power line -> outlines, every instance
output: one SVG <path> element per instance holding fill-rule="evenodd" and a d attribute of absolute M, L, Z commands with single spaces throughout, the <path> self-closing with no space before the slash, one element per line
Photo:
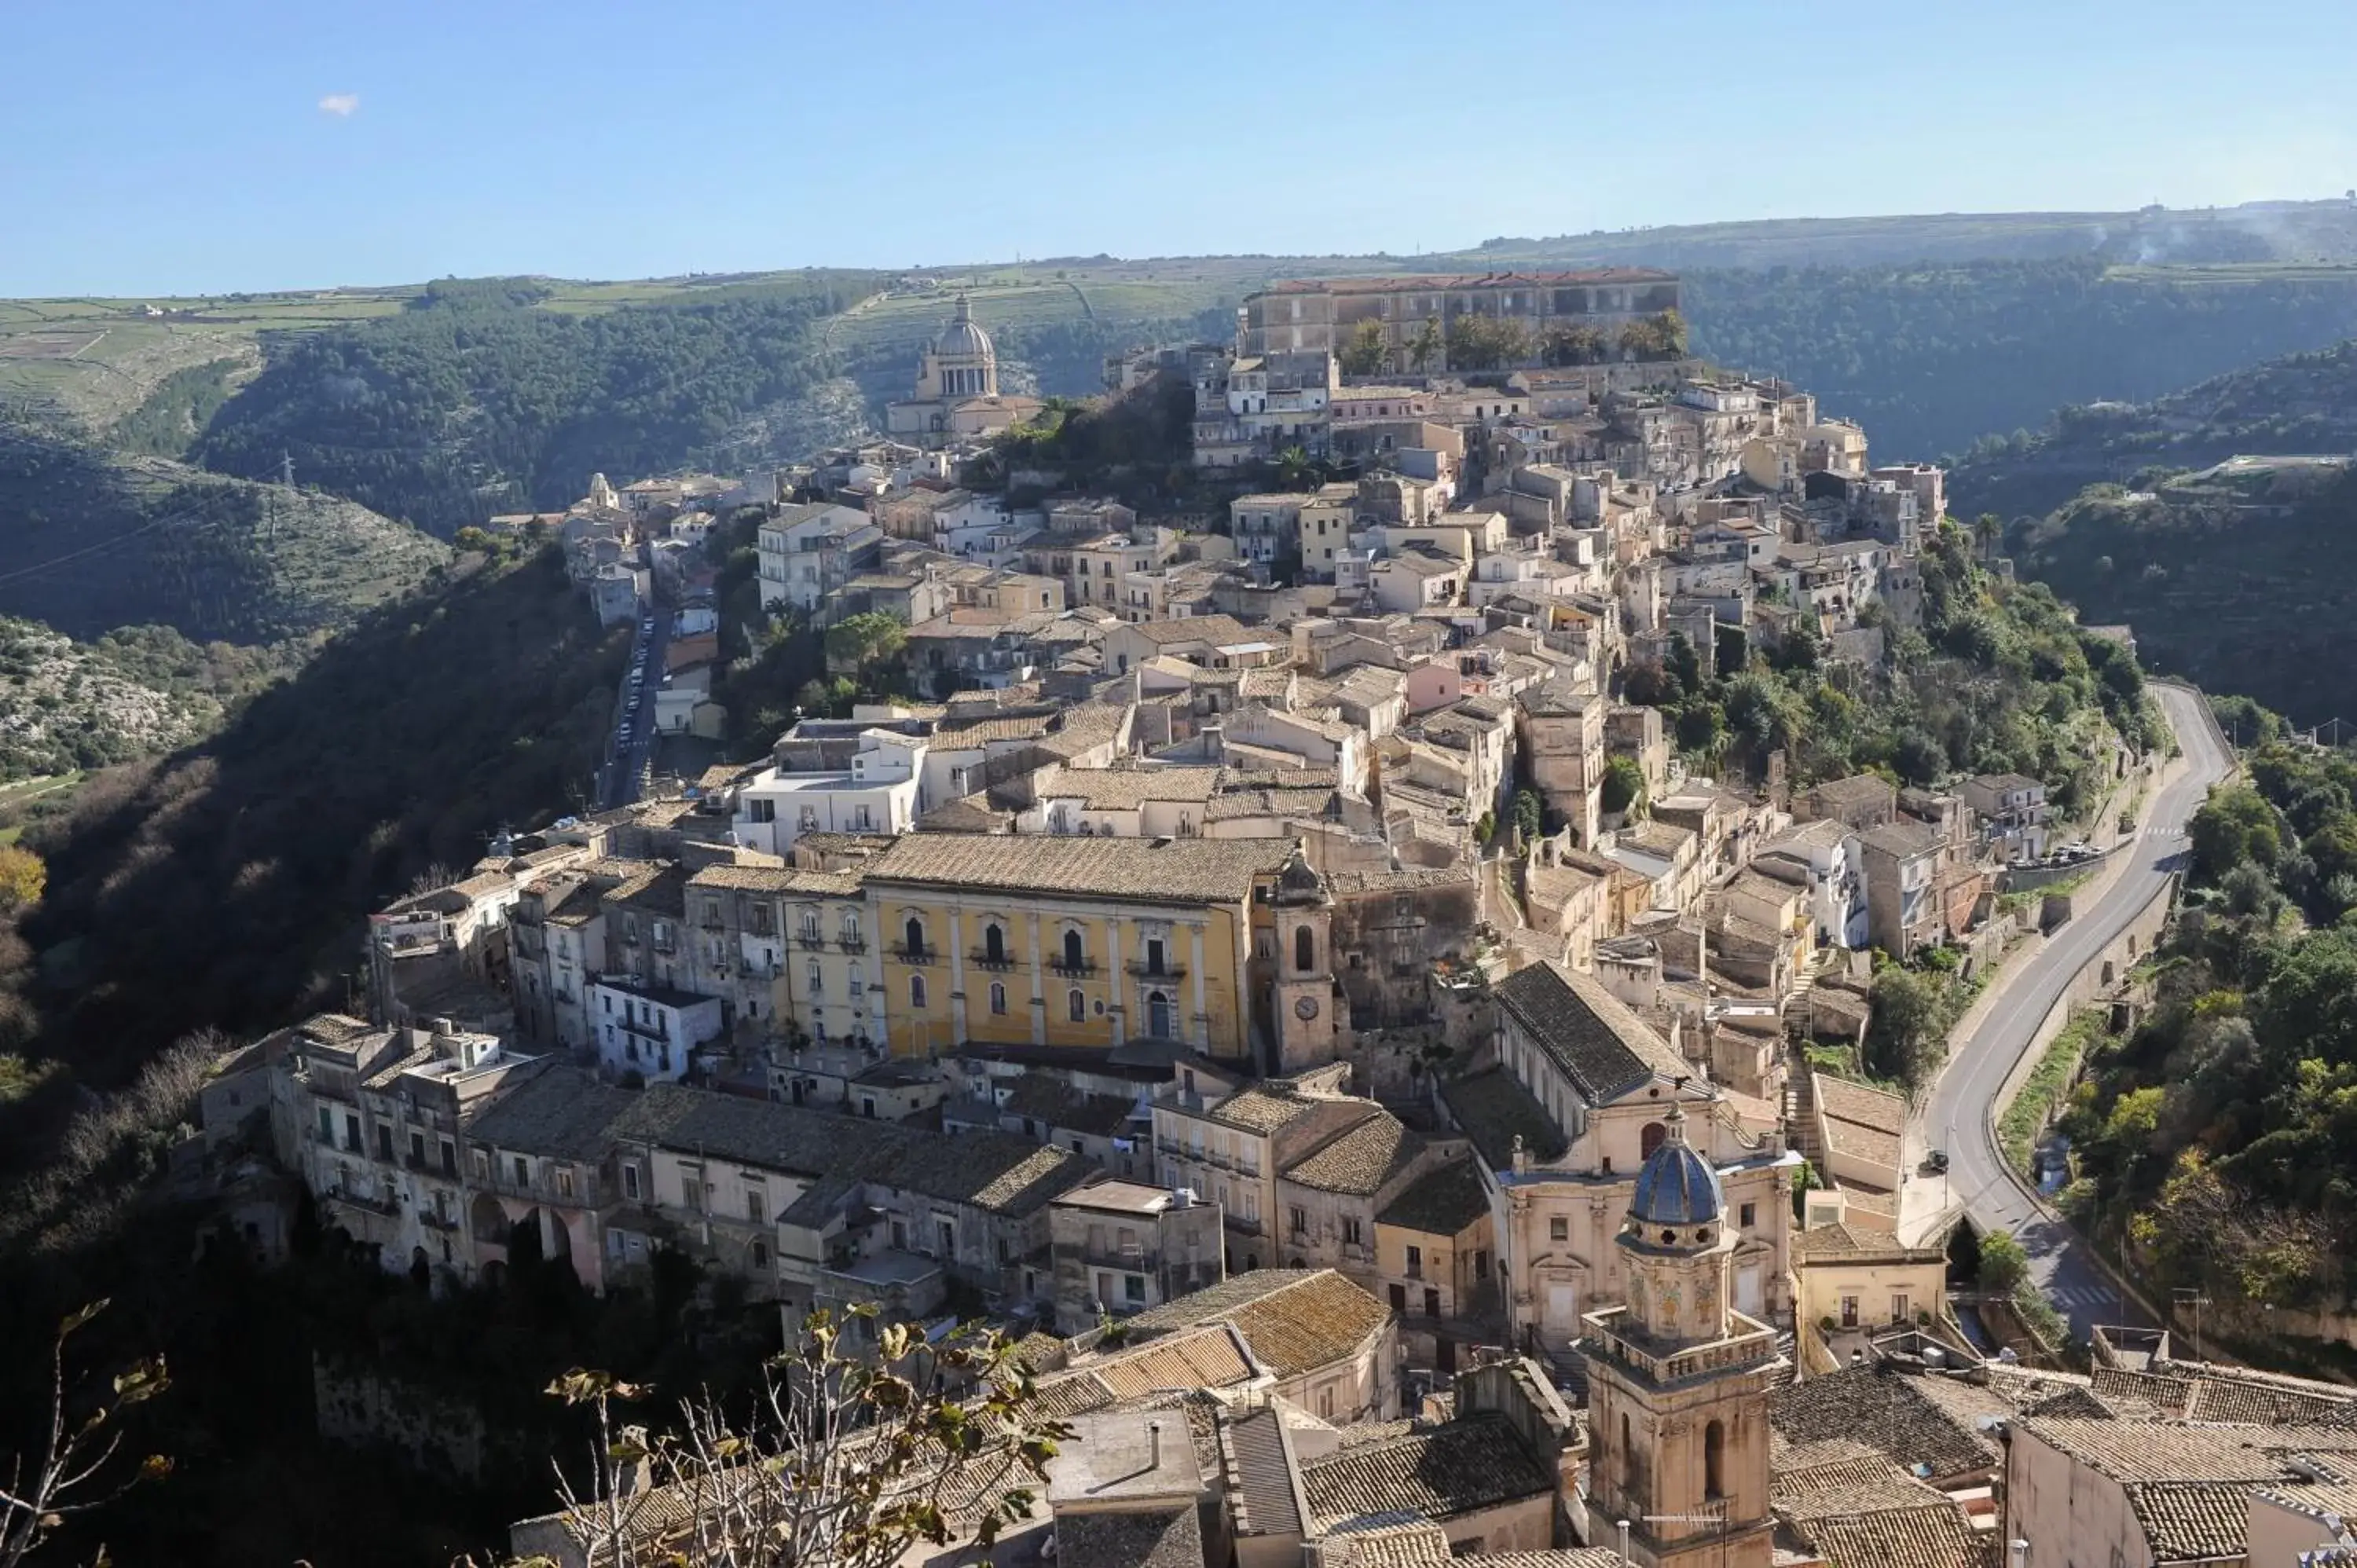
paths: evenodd
<path fill-rule="evenodd" d="M 233 494 L 225 490 L 221 496 L 210 498 L 198 508 L 188 511 L 159 519 L 96 543 L 38 564 L 0 574 L 0 584 L 5 584 L 116 548 L 140 536 L 172 524 L 198 518 L 202 511 Z"/>

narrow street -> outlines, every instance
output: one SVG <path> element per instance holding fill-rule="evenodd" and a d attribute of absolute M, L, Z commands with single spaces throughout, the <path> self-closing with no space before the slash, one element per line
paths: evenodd
<path fill-rule="evenodd" d="M 618 697 L 615 727 L 599 776 L 596 807 L 602 811 L 636 802 L 654 741 L 654 693 L 661 687 L 671 624 L 670 611 L 651 605 L 643 607 L 634 629 L 630 664 L 626 668 Z"/>
<path fill-rule="evenodd" d="M 1992 1113 L 2005 1080 L 2031 1044 L 2038 1028 L 2074 977 L 2125 929 L 2186 860 L 2186 821 L 2233 764 L 2202 708 L 2205 697 L 2187 688 L 2154 684 L 2184 756 L 2184 767 L 2146 803 L 2135 835 L 2117 853 L 2126 860 L 2095 898 L 2019 968 L 2002 974 L 1990 1004 L 1956 1047 L 1929 1098 L 1921 1121 L 1925 1139 L 1948 1152 L 1951 1165 L 1945 1177 L 1915 1177 L 1949 1186 L 1940 1196 L 1942 1208 L 1960 1207 L 1978 1229 L 2014 1232 L 2029 1254 L 2034 1280 L 2083 1338 L 2095 1323 L 2144 1323 L 2147 1316 L 2120 1293 L 2072 1228 L 2050 1219 L 2005 1161 L 1994 1133 Z"/>

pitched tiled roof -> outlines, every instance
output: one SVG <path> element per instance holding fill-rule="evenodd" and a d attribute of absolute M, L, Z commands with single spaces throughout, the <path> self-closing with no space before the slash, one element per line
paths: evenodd
<path fill-rule="evenodd" d="M 1232 617 L 1224 614 L 1134 623 L 1124 628 L 1157 644 L 1200 641 L 1217 646 L 1256 640 L 1259 637 Z"/>
<path fill-rule="evenodd" d="M 1322 1559 L 1329 1568 L 1448 1568 L 1453 1562 L 1448 1536 L 1439 1526 L 1425 1520 L 1405 1524 L 1384 1524 L 1372 1528 L 1329 1534 L 1322 1547 Z"/>
<path fill-rule="evenodd" d="M 1391 1319 L 1387 1306 L 1334 1271 L 1265 1270 L 1247 1273 L 1128 1318 L 1132 1335 L 1155 1335 L 1215 1322 L 1232 1323 L 1257 1361 L 1281 1378 L 1288 1378 L 1335 1363 L 1352 1354 Z"/>
<path fill-rule="evenodd" d="M 1472 1157 L 1455 1158 L 1422 1174 L 1408 1185 L 1377 1216 L 1377 1223 L 1430 1235 L 1454 1237 L 1490 1213 L 1490 1199 Z"/>
<path fill-rule="evenodd" d="M 1838 1437 L 1853 1438 L 1876 1448 L 1904 1469 L 1923 1464 L 1935 1477 L 2001 1466 L 2003 1454 L 1987 1435 L 1925 1394 L 1919 1385 L 1931 1380 L 1875 1367 L 1853 1367 L 1777 1390 L 1770 1402 L 1770 1426 L 1790 1444 Z M 1997 1410 L 2010 1409 L 1997 1401 Z"/>
<path fill-rule="evenodd" d="M 1249 1381 L 1256 1373 L 1232 1332 L 1224 1324 L 1193 1333 L 1176 1335 L 1114 1356 L 1090 1369 L 1115 1399 L 1127 1400 L 1167 1390 L 1232 1388 Z"/>
<path fill-rule="evenodd" d="M 1156 902 L 1232 902 L 1249 898 L 1254 875 L 1277 870 L 1291 852 L 1291 842 L 1278 839 L 1131 838 L 917 833 L 904 835 L 866 867 L 869 885 L 902 882 L 1132 898 Z"/>
<path fill-rule="evenodd" d="M 1305 1533 L 1302 1504 L 1295 1490 L 1293 1472 L 1280 1432 L 1282 1418 L 1275 1410 L 1265 1408 L 1232 1421 L 1228 1427 L 1228 1444 L 1232 1455 L 1232 1477 L 1238 1493 L 1237 1525 L 1239 1533 L 1255 1536 L 1288 1536 Z"/>
<path fill-rule="evenodd" d="M 1204 1549 L 1196 1509 L 1192 1503 L 1150 1513 L 1071 1510 L 1059 1514 L 1054 1523 L 1058 1562 L 1105 1568 L 1202 1568 Z"/>
<path fill-rule="evenodd" d="M 1387 1112 L 1378 1110 L 1283 1171 L 1286 1180 L 1320 1191 L 1356 1196 L 1372 1196 L 1412 1165 L 1424 1149 L 1423 1140 Z"/>
<path fill-rule="evenodd" d="M 1904 1133 L 1907 1117 L 1906 1101 L 1900 1097 L 1823 1072 L 1813 1073 L 1812 1090 L 1825 1115 L 1895 1135 Z"/>
<path fill-rule="evenodd" d="M 1301 1466 L 1304 1487 L 1320 1529 L 1351 1519 L 1378 1516 L 1442 1520 L 1513 1499 L 1551 1493 L 1555 1481 L 1503 1415 L 1486 1413 L 1387 1442 L 1346 1448 Z"/>
<path fill-rule="evenodd" d="M 1569 1145 L 1550 1114 L 1513 1074 L 1500 1067 L 1443 1083 L 1442 1097 L 1456 1122 L 1493 1171 L 1512 1168 L 1512 1140 L 1519 1134 L 1531 1158 L 1544 1161 L 1559 1157 Z"/>
<path fill-rule="evenodd" d="M 1272 1133 L 1313 1112 L 1322 1104 L 1332 1103 L 1330 1100 L 1297 1093 L 1287 1082 L 1247 1085 L 1210 1109 L 1207 1114 L 1214 1122 L 1257 1133 Z M 1364 1102 L 1372 1112 L 1372 1101 Z"/>
<path fill-rule="evenodd" d="M 1552 961 L 1521 970 L 1493 989 L 1499 1004 L 1592 1105 L 1609 1101 L 1660 1072 L 1682 1077 L 1692 1070 L 1664 1040 L 1596 980 Z"/>
<path fill-rule="evenodd" d="M 1790 1245 L 1794 1261 L 1887 1259 L 1910 1260 L 1921 1257 L 1935 1260 L 1943 1255 L 1938 1249 L 1912 1249 L 1900 1245 L 1893 1235 L 1838 1222 L 1812 1227 L 1794 1235 Z"/>
<path fill-rule="evenodd" d="M 1006 1114 L 1032 1118 L 1055 1128 L 1095 1135 L 1111 1135 L 1121 1131 L 1127 1123 L 1133 1102 L 1118 1096 L 1082 1093 L 1047 1072 L 1033 1071 L 1018 1076 L 1001 1110 Z"/>
<path fill-rule="evenodd" d="M 1997 1557 L 1996 1531 L 1975 1530 L 1959 1507 L 1933 1493 L 1928 1500 L 1904 1507 L 1889 1507 L 1812 1520 L 1801 1527 L 1833 1568 L 1996 1568 Z"/>
<path fill-rule="evenodd" d="M 1041 799 L 1082 798 L 1089 807 L 1105 810 L 1133 810 L 1148 801 L 1200 802 L 1210 798 L 1217 782 L 1218 769 L 1211 767 L 1175 767 L 1166 768 L 1064 768 L 1050 781 L 1043 780 L 1037 790 Z"/>
<path fill-rule="evenodd" d="M 2127 1484 L 2124 1488 L 2155 1562 L 2190 1561 L 2239 1557 L 2248 1545 L 2251 1486 L 2232 1482 L 2147 1482 Z"/>
<path fill-rule="evenodd" d="M 613 1145 L 612 1127 L 638 1104 L 640 1096 L 603 1083 L 583 1070 L 558 1064 L 520 1083 L 511 1082 L 467 1128 L 467 1138 L 476 1145 L 531 1155 L 586 1161 L 601 1160 Z"/>
<path fill-rule="evenodd" d="M 647 1141 L 681 1152 L 738 1161 L 766 1169 L 867 1181 L 1016 1217 L 1032 1213 L 1086 1177 L 1093 1168 L 1080 1155 L 1015 1136 L 990 1132 L 956 1135 L 794 1106 L 661 1084 L 636 1097 L 639 1104 L 615 1125 L 616 1136 Z"/>
<path fill-rule="evenodd" d="M 2019 1428 L 2120 1482 L 2285 1481 L 2295 1477 L 2287 1459 L 2294 1454 L 2357 1454 L 2357 1430 L 2308 1426 L 2212 1426 L 2160 1421 L 2089 1420 L 2043 1416 L 2025 1418 Z"/>

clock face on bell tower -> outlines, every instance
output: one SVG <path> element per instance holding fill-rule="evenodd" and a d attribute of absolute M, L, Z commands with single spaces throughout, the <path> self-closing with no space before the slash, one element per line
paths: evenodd
<path fill-rule="evenodd" d="M 1297 1015 L 1305 1022 L 1313 1020 L 1318 1016 L 1319 1005 L 1316 998 L 1307 995 L 1302 995 L 1295 1002 L 1294 1010 Z"/>

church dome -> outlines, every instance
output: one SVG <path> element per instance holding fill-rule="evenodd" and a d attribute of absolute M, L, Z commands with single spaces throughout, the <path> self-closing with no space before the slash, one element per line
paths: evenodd
<path fill-rule="evenodd" d="M 1636 1180 L 1629 1217 L 1641 1226 L 1671 1228 L 1693 1227 L 1716 1222 L 1724 1212 L 1724 1191 L 1715 1167 L 1685 1141 L 1683 1112 L 1673 1111 L 1664 1139 L 1647 1160 Z"/>
<path fill-rule="evenodd" d="M 974 320 L 967 297 L 962 292 L 957 297 L 953 317 L 932 346 L 939 356 L 988 360 L 994 357 L 995 351 L 990 338 Z"/>

